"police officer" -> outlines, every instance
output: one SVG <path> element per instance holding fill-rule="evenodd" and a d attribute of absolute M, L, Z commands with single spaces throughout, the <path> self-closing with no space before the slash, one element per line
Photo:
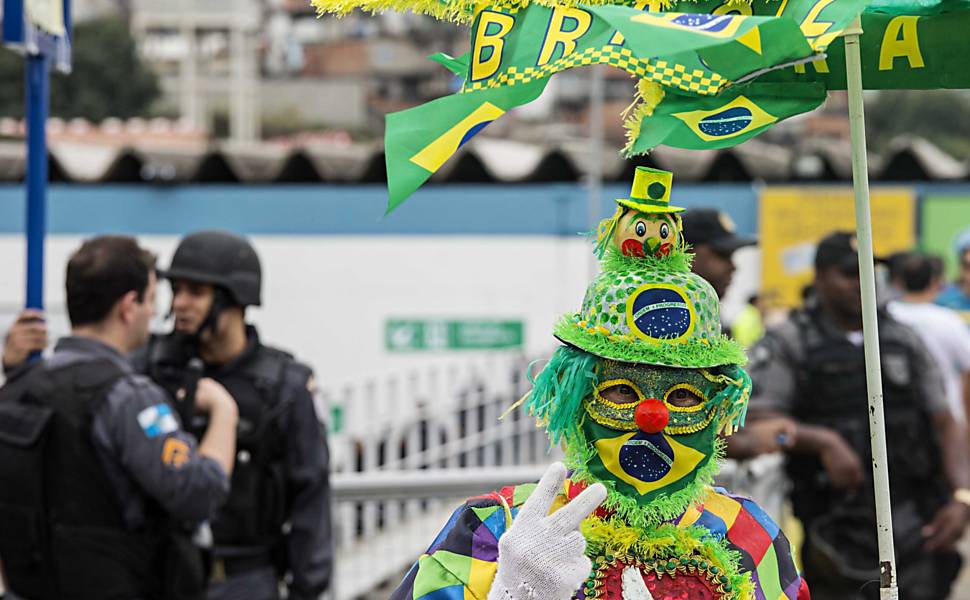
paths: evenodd
<path fill-rule="evenodd" d="M 692 271 L 708 281 L 722 300 L 732 280 L 735 269 L 733 255 L 737 250 L 758 244 L 756 238 L 739 235 L 732 219 L 725 213 L 715 208 L 700 207 L 688 209 L 682 217 L 684 237 L 694 253 Z M 793 442 L 794 423 L 784 416 L 750 423 L 727 440 L 727 457 L 742 459 L 781 450 Z M 734 489 L 741 487 L 739 481 L 725 486 Z M 730 326 L 722 324 L 723 331 L 730 336 Z"/>
<path fill-rule="evenodd" d="M 73 334 L 59 340 L 50 359 L 21 367 L 0 390 L 0 554 L 7 586 L 18 597 L 33 600 L 136 600 L 204 597 L 201 557 L 184 532 L 192 528 L 188 524 L 210 518 L 227 496 L 235 451 L 236 403 L 222 386 L 207 378 L 198 383 L 195 408 L 209 417 L 200 442 L 183 430 L 168 405 L 166 392 L 147 378 L 134 373 L 125 355 L 146 342 L 154 307 L 156 281 L 154 257 L 129 237 L 103 236 L 86 241 L 68 260 L 65 297 Z"/>
<path fill-rule="evenodd" d="M 699 207 L 687 210 L 682 217 L 684 235 L 694 254 L 692 270 L 710 283 L 722 300 L 732 280 L 735 269 L 733 258 L 734 253 L 741 248 L 756 245 L 757 239 L 738 235 L 733 220 L 725 213 L 714 208 Z"/>
<path fill-rule="evenodd" d="M 793 485 L 792 504 L 807 533 L 803 561 L 813 598 L 857 598 L 862 590 L 870 596 L 878 591 L 878 568 L 873 490 L 869 468 L 871 458 L 857 251 L 853 234 L 838 231 L 820 241 L 815 258 L 814 297 L 752 349 L 750 371 L 753 382 L 749 419 L 781 414 L 795 418 L 797 425 L 793 446 L 787 450 L 787 469 Z M 965 437 L 947 408 L 941 377 L 916 333 L 880 310 L 878 317 L 892 504 L 900 598 L 929 600 L 946 598 L 961 563 L 953 548 L 970 518 L 970 482 Z"/>
<path fill-rule="evenodd" d="M 229 500 L 212 523 L 214 561 L 209 591 L 210 600 L 275 600 L 280 581 L 288 579 L 289 599 L 318 598 L 329 586 L 332 565 L 327 442 L 324 426 L 314 410 L 315 383 L 311 369 L 284 352 L 263 344 L 255 328 L 245 322 L 246 307 L 260 305 L 261 267 L 255 249 L 243 238 L 227 232 L 205 231 L 186 236 L 178 246 L 166 275 L 172 286 L 174 329 L 169 335 L 152 337 L 144 353 L 134 357 L 135 366 L 170 391 L 178 407 L 177 393 L 194 377 L 193 366 L 224 385 L 239 405 L 238 447 Z M 192 418 L 192 431 L 205 426 L 205 418 Z"/>

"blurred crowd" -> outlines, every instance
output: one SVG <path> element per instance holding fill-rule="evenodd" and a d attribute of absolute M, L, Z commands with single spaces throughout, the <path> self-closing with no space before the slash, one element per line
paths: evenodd
<path fill-rule="evenodd" d="M 815 599 L 876 597 L 880 577 L 876 531 L 876 509 L 871 462 L 870 411 L 865 355 L 858 252 L 854 233 L 835 231 L 817 242 L 812 283 L 804 289 L 801 306 L 767 318 L 759 298 L 755 295 L 733 324 L 735 336 L 748 346 L 752 392 L 746 428 L 728 440 L 728 456 L 748 460 L 768 453 L 784 453 L 792 522 L 804 532 L 801 563 Z M 897 571 L 901 597 L 939 599 L 949 597 L 963 561 L 956 547 L 970 521 L 970 466 L 965 423 L 970 393 L 970 239 L 958 242 L 959 278 L 946 283 L 943 258 L 914 250 L 876 258 L 879 349 Z M 709 279 L 722 296 L 733 273 L 732 254 L 739 247 L 756 243 L 720 226 L 723 219 L 713 210 L 696 210 L 685 218 L 685 233 L 696 250 L 695 271 Z M 693 227 L 699 216 L 708 226 Z"/>

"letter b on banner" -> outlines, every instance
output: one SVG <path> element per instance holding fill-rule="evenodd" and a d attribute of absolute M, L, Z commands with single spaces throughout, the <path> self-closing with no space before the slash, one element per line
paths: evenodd
<path fill-rule="evenodd" d="M 504 38 L 512 29 L 515 21 L 512 16 L 501 13 L 489 11 L 482 11 L 477 24 L 472 52 L 471 80 L 478 81 L 489 78 L 499 70 L 505 43 Z"/>

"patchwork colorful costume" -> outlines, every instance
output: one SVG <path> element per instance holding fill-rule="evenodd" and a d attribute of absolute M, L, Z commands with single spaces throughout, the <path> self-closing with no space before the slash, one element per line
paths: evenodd
<path fill-rule="evenodd" d="M 563 343 L 534 381 L 534 388 L 523 400 L 527 409 L 565 451 L 570 477 L 548 489 L 548 473 L 539 484 L 518 485 L 468 500 L 452 517 L 393 594 L 391 600 L 540 600 L 807 599 L 809 591 L 794 565 L 788 541 L 775 523 L 752 501 L 711 486 L 723 453 L 720 435 L 729 435 L 743 424 L 751 382 L 741 367 L 746 357 L 737 343 L 721 334 L 717 296 L 709 284 L 691 272 L 676 207 L 669 206 L 670 173 L 638 167 L 630 198 L 620 199 L 618 212 L 599 227 L 597 245 L 603 271 L 587 289 L 581 312 L 564 316 L 555 327 L 555 336 Z M 549 576 L 558 564 L 514 550 L 526 541 L 521 532 L 544 531 L 567 546 L 579 534 L 583 564 L 561 560 L 563 570 L 589 566 L 565 593 L 551 598 Z M 552 521 L 589 498 L 601 486 L 606 487 L 585 512 Z M 546 492 L 550 499 L 536 516 L 534 502 Z M 513 584 L 503 573 L 516 560 Z M 558 553 L 555 540 L 545 548 Z M 525 529 L 542 516 L 540 526 Z"/>

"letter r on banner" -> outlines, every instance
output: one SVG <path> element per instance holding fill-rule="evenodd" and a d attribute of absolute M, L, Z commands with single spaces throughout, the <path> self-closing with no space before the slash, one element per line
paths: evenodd
<path fill-rule="evenodd" d="M 562 50 L 561 57 L 565 57 L 576 49 L 576 40 L 589 30 L 592 20 L 590 13 L 580 9 L 575 8 L 553 7 L 549 23 L 536 66 L 541 66 L 550 62 L 558 48 Z"/>

